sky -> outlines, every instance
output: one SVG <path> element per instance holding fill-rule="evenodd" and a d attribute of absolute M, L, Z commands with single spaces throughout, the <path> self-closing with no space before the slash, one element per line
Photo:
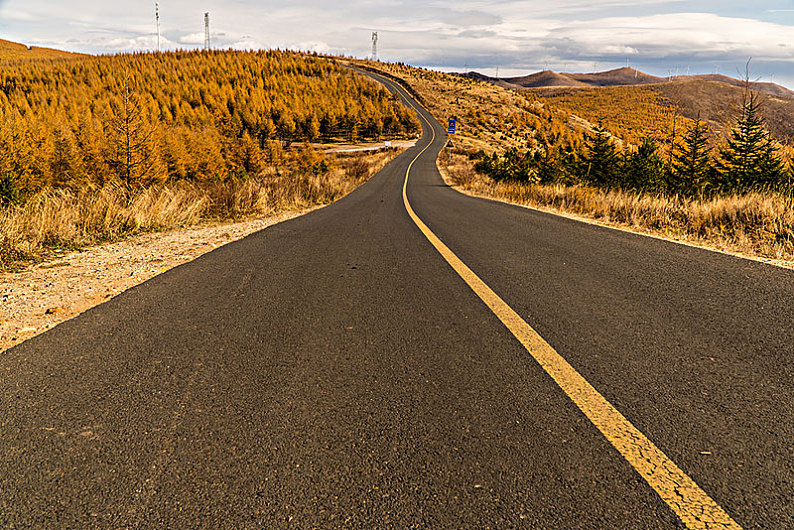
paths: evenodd
<path fill-rule="evenodd" d="M 213 48 L 287 48 L 363 57 L 371 55 L 371 32 L 379 32 L 379 58 L 449 71 L 475 70 L 490 75 L 510 76 L 524 74 L 547 68 L 559 71 L 580 72 L 599 71 L 627 65 L 657 75 L 716 72 L 737 77 L 750 57 L 753 78 L 794 87 L 794 0 L 721 1 L 577 0 L 557 2 L 551 0 L 491 1 L 459 0 L 424 1 L 420 0 L 360 1 L 297 0 L 288 2 L 244 0 L 161 0 L 160 5 L 163 49 L 194 49 L 203 45 L 203 14 L 210 11 Z M 131 0 L 72 0 L 63 3 L 50 0 L 0 0 L 0 38 L 29 44 L 90 53 L 108 53 L 156 49 L 154 2 Z"/>

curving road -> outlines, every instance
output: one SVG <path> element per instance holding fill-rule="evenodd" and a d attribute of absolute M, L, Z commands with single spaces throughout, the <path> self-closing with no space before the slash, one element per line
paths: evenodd
<path fill-rule="evenodd" d="M 265 230 L 170 271 L 0 356 L 0 527 L 415 528 L 656 528 L 699 527 L 794 528 L 794 273 L 787 270 L 459 194 L 443 184 L 434 165 L 446 132 L 423 109 L 424 139 L 341 202 Z M 641 468 L 647 451 L 609 437 L 612 420 L 636 429 L 680 475 L 691 480 L 693 488 L 676 487 L 672 501 L 657 482 L 659 470 Z M 535 358 L 540 350 L 552 352 L 600 396 L 612 419 L 600 426 L 588 396 L 572 399 L 565 375 L 558 380 Z M 440 251 L 439 242 L 516 314 L 510 326 Z M 702 521 L 685 515 L 696 497 L 712 503 Z M 537 333 L 522 343 L 515 326 Z"/>

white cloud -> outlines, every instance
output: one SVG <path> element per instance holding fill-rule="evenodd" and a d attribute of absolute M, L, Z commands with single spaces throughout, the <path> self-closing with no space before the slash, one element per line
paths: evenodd
<path fill-rule="evenodd" d="M 204 33 L 188 33 L 190 34 L 183 35 L 178 38 L 178 42 L 181 44 L 194 45 L 203 45 L 205 36 Z"/>
<path fill-rule="evenodd" d="M 750 19 L 731 18 L 705 13 L 677 13 L 673 14 L 626 18 L 619 17 L 562 24 L 549 33 L 543 43 L 553 46 L 560 44 L 567 52 L 581 56 L 618 55 L 626 53 L 623 49 L 635 50 L 631 53 L 646 54 L 654 58 L 689 55 L 717 57 L 754 57 L 760 60 L 793 59 L 785 46 L 792 36 L 792 27 Z"/>
<path fill-rule="evenodd" d="M 2 21 L 7 23 L 10 22 L 30 22 L 36 20 L 36 17 L 32 14 L 28 12 L 20 10 L 12 9 L 6 9 L 2 11 Z"/>

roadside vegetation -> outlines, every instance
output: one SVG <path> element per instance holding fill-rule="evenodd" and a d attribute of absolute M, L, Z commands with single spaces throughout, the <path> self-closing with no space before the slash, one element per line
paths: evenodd
<path fill-rule="evenodd" d="M 346 195 L 373 175 L 399 153 L 395 150 L 382 150 L 375 153 L 340 154 L 327 157 L 314 152 L 297 155 L 303 164 L 312 163 L 310 168 L 298 166 L 287 172 L 271 168 L 255 178 L 221 180 L 203 183 L 182 180 L 164 185 L 131 188 L 115 183 L 98 188 L 75 189 L 63 188 L 48 188 L 29 197 L 24 202 L 0 208 L 0 270 L 13 269 L 25 261 L 39 258 L 56 249 L 73 249 L 119 239 L 144 232 L 169 230 L 210 222 L 245 219 L 270 215 L 285 211 L 298 211 L 330 203 Z M 319 160 L 323 167 L 322 171 L 312 169 Z"/>
<path fill-rule="evenodd" d="M 791 149 L 776 140 L 768 131 L 762 112 L 763 100 L 748 83 L 727 134 L 717 134 L 703 120 L 682 120 L 674 109 L 649 114 L 647 122 L 620 118 L 620 113 L 597 125 L 573 113 L 570 106 L 559 107 L 530 93 L 506 90 L 480 81 L 398 65 L 378 65 L 417 89 L 439 121 L 455 115 L 459 121 L 459 134 L 452 139 L 454 147 L 451 162 L 443 152 L 438 163 L 448 182 L 466 191 L 515 203 L 581 216 L 660 235 L 674 237 L 752 255 L 785 260 L 794 260 L 794 173 Z M 657 97 L 649 92 L 641 97 L 652 97 L 659 106 Z M 625 123 L 641 125 L 629 129 Z"/>
<path fill-rule="evenodd" d="M 794 259 L 794 199 L 785 195 L 754 192 L 707 197 L 692 197 L 643 193 L 614 189 L 604 190 L 580 184 L 537 184 L 508 180 L 496 181 L 475 170 L 471 160 L 464 154 L 454 153 L 450 164 L 444 157 L 439 160 L 439 166 L 448 183 L 468 193 L 564 214 L 569 214 L 639 231 L 759 257 L 790 261 Z"/>
<path fill-rule="evenodd" d="M 384 153 L 367 162 L 360 157 L 327 156 L 322 153 L 322 144 L 369 142 L 415 137 L 420 127 L 412 113 L 379 84 L 316 55 L 277 51 L 259 52 L 220 51 L 155 53 L 94 57 L 45 52 L 7 43 L 0 47 L 0 269 L 24 259 L 32 259 L 52 246 L 79 246 L 147 230 L 158 230 L 195 223 L 200 220 L 232 218 L 327 203 L 348 192 L 393 153 Z"/>
<path fill-rule="evenodd" d="M 630 144 L 620 147 L 605 128 L 597 127 L 585 137 L 584 145 L 578 150 L 559 149 L 552 140 L 524 149 L 515 148 L 489 155 L 482 151 L 472 154 L 476 170 L 496 180 L 510 180 L 527 183 L 550 184 L 554 183 L 583 184 L 598 188 L 683 196 L 697 198 L 748 192 L 774 192 L 789 195 L 794 193 L 794 169 L 783 146 L 771 137 L 759 112 L 760 104 L 757 96 L 749 89 L 729 135 L 715 147 L 711 147 L 707 125 L 697 120 L 691 123 L 679 138 L 672 138 L 666 153 L 655 138 L 647 135 L 637 147 Z"/>

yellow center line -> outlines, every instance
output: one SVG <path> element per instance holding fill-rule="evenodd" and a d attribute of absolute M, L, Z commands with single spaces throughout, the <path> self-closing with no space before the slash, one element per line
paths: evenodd
<path fill-rule="evenodd" d="M 429 241 L 467 284 L 501 321 L 556 383 L 685 524 L 689 529 L 742 529 L 739 525 L 684 472 L 610 403 L 523 319 L 461 260 L 434 234 L 414 211 L 408 199 L 407 186 L 413 164 L 433 145 L 436 137 L 435 129 L 419 110 L 406 98 L 407 102 L 430 127 L 432 132 L 431 142 L 409 163 L 403 186 L 403 198 L 405 207 L 410 217 Z"/>

